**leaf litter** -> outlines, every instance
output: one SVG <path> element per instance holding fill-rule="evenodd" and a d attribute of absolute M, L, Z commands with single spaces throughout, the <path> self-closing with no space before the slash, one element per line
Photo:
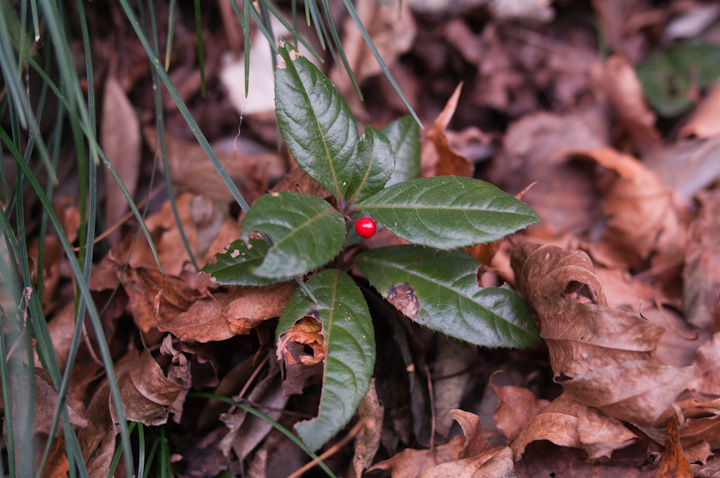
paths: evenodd
<path fill-rule="evenodd" d="M 377 323 L 378 355 L 374 384 L 358 412 L 373 422 L 348 447 L 325 460 L 338 474 L 394 477 L 489 476 L 713 476 L 720 468 L 720 281 L 718 131 L 718 87 L 695 88 L 694 107 L 684 116 L 659 121 L 634 67 L 655 50 L 674 20 L 703 7 L 693 2 L 669 1 L 650 7 L 641 2 L 597 2 L 579 7 L 557 2 L 528 2 L 528 8 L 553 14 L 506 17 L 493 2 L 437 2 L 432 8 L 418 1 L 383 7 L 382 16 L 365 1 L 357 8 L 388 64 L 425 124 L 435 125 L 422 136 L 422 175 L 472 176 L 487 179 L 513 195 L 536 183 L 522 198 L 542 217 L 539 223 L 501 243 L 471 249 L 483 262 L 476 281 L 484 287 L 512 284 L 530 304 L 544 344 L 524 351 L 468 350 L 448 355 L 453 343 L 414 324 L 387 304 L 376 305 L 393 323 Z M 287 426 L 316 416 L 326 343 L 314 317 L 301 317 L 276 347 L 273 337 L 277 319 L 296 287 L 294 281 L 262 287 L 222 287 L 193 268 L 165 191 L 151 200 L 146 221 L 166 274 L 161 274 L 145 239 L 137 236 L 135 219 L 123 221 L 93 267 L 91 285 L 111 348 L 127 418 L 151 426 L 165 426 L 171 448 L 186 477 L 227 471 L 259 477 L 288 476 L 309 458 L 267 423 L 238 408 L 194 397 L 190 391 L 211 391 L 251 405 Z M 276 128 L 261 114 L 248 113 L 241 123 L 221 88 L 201 98 L 194 67 L 173 62 L 180 89 L 211 138 L 223 164 L 250 203 L 269 190 L 331 195 L 296 167 L 285 151 L 275 151 Z M 241 235 L 241 213 L 175 110 L 167 108 L 169 173 L 184 234 L 200 267 Z M 151 103 L 139 101 L 148 68 L 119 68 L 104 76 L 103 144 L 112 163 L 123 166 L 131 194 L 140 199 L 156 186 L 148 182 L 158 148 Z M 107 382 L 97 358 L 97 339 L 89 328 L 75 363 L 67 403 L 91 477 L 105 474 L 117 445 L 117 425 Z M 379 127 L 405 113 L 349 20 L 342 29 L 349 57 L 366 100 L 356 101 L 346 74 L 328 62 L 326 67 L 363 122 Z M 59 363 L 64 367 L 74 324 L 74 289 L 55 234 L 44 236 L 43 305 Z M 38 395 L 33 433 L 45 435 L 57 397 L 38 359 L 33 367 Z M 80 227 L 77 199 L 68 193 L 54 204 L 71 239 Z M 122 220 L 128 207 L 109 185 L 104 205 L 108 222 Z M 612 54 L 602 60 L 598 55 L 598 33 L 590 23 L 568 21 L 579 13 L 596 16 Z M 411 290 L 399 288 L 389 300 L 408 317 L 418 314 Z M 58 438 L 44 474 L 63 477 L 68 467 Z M 220 31 L 205 39 L 208 52 L 232 49 L 231 36 Z M 717 46 L 717 21 L 688 34 Z M 116 50 L 99 48 L 98 63 L 104 68 L 118 60 Z M 384 230 L 369 242 L 369 247 L 402 242 Z M 192 29 L 180 21 L 176 48 L 186 48 Z M 145 139 L 141 154 L 137 150 L 138 123 Z M 220 68 L 214 63 L 205 73 L 217 80 Z M 496 386 L 498 369 L 512 383 Z M 139 48 L 136 38 L 126 37 L 130 51 Z M 32 237 L 30 251 L 38 251 L 39 239 Z"/>

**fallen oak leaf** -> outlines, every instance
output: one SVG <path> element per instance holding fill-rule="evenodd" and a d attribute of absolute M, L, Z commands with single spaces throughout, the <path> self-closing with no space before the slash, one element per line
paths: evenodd
<path fill-rule="evenodd" d="M 664 329 L 626 311 L 607 307 L 601 284 L 593 272 L 590 258 L 583 252 L 566 250 L 556 246 L 525 243 L 514 248 L 511 261 L 519 286 L 537 312 L 541 327 L 541 336 L 547 344 L 555 381 L 582 403 L 600 408 L 611 416 L 642 426 L 652 426 L 677 396 L 697 374 L 692 367 L 680 368 L 661 364 L 654 359 L 653 355 Z M 590 302 L 578 294 L 586 285 L 589 289 Z"/>

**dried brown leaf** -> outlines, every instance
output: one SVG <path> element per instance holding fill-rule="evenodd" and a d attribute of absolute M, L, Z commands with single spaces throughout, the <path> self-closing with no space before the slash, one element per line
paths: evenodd
<path fill-rule="evenodd" d="M 613 451 L 627 446 L 635 440 L 636 436 L 617 420 L 608 416 L 596 409 L 587 406 L 578 401 L 570 394 L 564 393 L 541 411 L 520 432 L 510 445 L 516 460 L 520 459 L 529 443 L 539 440 L 547 440 L 559 446 L 585 449 L 588 455 L 588 459 L 592 461 L 601 461 L 609 459 Z"/>
<path fill-rule="evenodd" d="M 692 478 L 693 474 L 689 463 L 685 457 L 683 450 L 679 442 L 678 433 L 678 422 L 677 417 L 667 425 L 667 430 L 670 435 L 665 443 L 665 449 L 657 469 L 656 477 L 663 478 Z"/>
<path fill-rule="evenodd" d="M 104 152 L 128 191 L 130 198 L 134 197 L 140 172 L 141 148 L 140 124 L 134 109 L 119 81 L 113 76 L 109 76 L 106 81 L 103 102 L 103 115 L 101 125 L 101 135 L 100 142 Z M 106 224 L 111 225 L 120 219 L 129 208 L 127 200 L 108 170 L 106 170 L 105 181 L 106 202 L 105 207 L 105 218 Z M 109 234 L 108 239 L 114 244 L 118 243 L 121 237 L 119 230 Z"/>
<path fill-rule="evenodd" d="M 445 107 L 435 120 L 433 127 L 427 133 L 427 137 L 432 145 L 434 152 L 428 147 L 423 147 L 421 160 L 422 168 L 422 176 L 426 177 L 443 176 L 457 176 L 472 177 L 474 170 L 474 165 L 464 157 L 452 150 L 445 132 L 450 121 L 455 112 L 462 88 L 462 82 L 456 88 Z"/>
<path fill-rule="evenodd" d="M 492 415 L 498 428 L 503 431 L 509 442 L 512 442 L 534 417 L 538 415 L 541 411 L 549 405 L 549 401 L 541 399 L 537 399 L 533 393 L 529 390 L 524 388 L 513 386 L 498 386 L 492 383 L 492 375 L 489 384 L 492 389 L 498 397 L 498 405 Z"/>
<path fill-rule="evenodd" d="M 392 68 L 401 54 L 405 53 L 412 47 L 416 34 L 416 28 L 415 21 L 406 3 L 377 3 L 372 0 L 360 0 L 355 7 L 358 15 L 379 53 L 388 67 Z M 382 73 L 382 69 L 367 46 L 353 19 L 348 18 L 345 23 L 345 33 L 342 44 L 349 65 L 359 86 L 368 79 Z M 331 73 L 331 79 L 346 98 L 356 98 L 353 85 L 345 72 L 335 68 Z"/>
<path fill-rule="evenodd" d="M 419 476 L 426 470 L 428 470 L 440 464 L 455 460 L 464 447 L 465 438 L 461 435 L 457 435 L 451 439 L 448 443 L 438 446 L 431 450 L 420 450 L 408 448 L 388 459 L 374 465 L 367 471 L 370 472 L 377 470 L 388 470 L 392 472 L 393 478 L 415 478 Z"/>
<path fill-rule="evenodd" d="M 488 450 L 478 455 L 444 463 L 427 470 L 420 475 L 420 478 L 445 478 L 451 476 L 457 478 L 516 478 L 517 475 L 514 470 L 513 454 L 509 447 L 501 447 Z"/>
<path fill-rule="evenodd" d="M 370 421 L 371 425 L 362 428 L 355 439 L 354 446 L 353 467 L 356 477 L 361 477 L 365 469 L 372 464 L 373 459 L 379 448 L 381 440 L 384 411 L 383 405 L 378 398 L 375 386 L 375 378 L 371 380 L 370 388 L 358 407 L 358 415 L 360 420 L 366 419 Z"/>
<path fill-rule="evenodd" d="M 615 54 L 607 59 L 604 63 L 596 63 L 591 70 L 591 76 L 595 89 L 603 94 L 614 108 L 621 126 L 628 134 L 632 143 L 639 152 L 648 152 L 658 148 L 661 144 L 661 137 L 655 126 L 656 115 L 648 108 L 645 102 L 641 84 L 633 67 L 623 55 Z"/>
<path fill-rule="evenodd" d="M 583 252 L 566 250 L 555 246 L 524 243 L 513 250 L 512 263 L 518 285 L 538 314 L 542 336 L 548 347 L 555 381 L 582 403 L 600 408 L 609 415 L 643 426 L 653 425 L 697 373 L 691 367 L 681 368 L 660 364 L 651 357 L 664 329 L 628 311 L 607 307 L 602 285 L 593 271 L 589 257 Z M 586 285 L 589 298 L 579 295 Z"/>

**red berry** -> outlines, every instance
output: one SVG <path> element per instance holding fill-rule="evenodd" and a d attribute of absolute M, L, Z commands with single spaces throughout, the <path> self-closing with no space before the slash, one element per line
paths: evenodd
<path fill-rule="evenodd" d="M 358 235 L 364 238 L 368 238 L 372 237 L 375 233 L 377 228 L 374 220 L 368 217 L 363 217 L 357 221 L 355 225 L 355 229 Z"/>

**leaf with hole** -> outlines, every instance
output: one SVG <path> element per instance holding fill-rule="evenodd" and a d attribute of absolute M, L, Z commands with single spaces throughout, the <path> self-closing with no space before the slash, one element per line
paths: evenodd
<path fill-rule="evenodd" d="M 267 234 L 274 241 L 261 264 L 252 272 L 258 276 L 272 279 L 285 280 L 310 271 L 325 264 L 335 257 L 341 249 L 346 235 L 346 228 L 343 216 L 327 202 L 313 195 L 300 193 L 280 192 L 265 195 L 258 199 L 247 214 L 243 222 L 243 238 L 246 242 L 251 231 L 258 230 Z"/>
<path fill-rule="evenodd" d="M 300 319 L 307 319 L 319 321 L 326 351 L 321 400 L 317 417 L 297 424 L 295 428 L 299 436 L 312 451 L 317 450 L 342 429 L 353 416 L 357 407 L 368 391 L 375 360 L 375 336 L 369 309 L 362 293 L 355 283 L 346 273 L 334 269 L 323 271 L 311 277 L 306 284 L 318 301 L 317 306 L 298 290 L 288 304 L 279 320 L 276 336 L 279 354 L 289 353 L 284 337 Z"/>
<path fill-rule="evenodd" d="M 216 262 L 206 264 L 201 270 L 207 274 L 211 274 L 215 282 L 222 285 L 241 286 L 262 286 L 278 282 L 278 280 L 261 277 L 254 274 L 253 269 L 260 265 L 264 258 L 269 246 L 261 239 L 250 239 L 247 243 L 241 240 L 234 241 L 228 246 L 226 251 L 216 254 Z"/>
<path fill-rule="evenodd" d="M 275 73 L 275 86 L 276 112 L 279 129 L 287 146 L 301 169 L 331 192 L 338 200 L 342 198 L 355 173 L 354 161 L 357 153 L 358 132 L 354 118 L 343 97 L 324 74 L 309 61 L 294 51 L 289 51 L 284 47 L 280 47 L 279 52 L 281 60 Z"/>
<path fill-rule="evenodd" d="M 539 218 L 535 212 L 521 201 L 486 182 L 470 178 L 447 176 L 409 180 L 386 188 L 359 203 L 359 208 L 399 237 L 413 243 L 447 250 L 494 241 L 536 222 Z"/>
<path fill-rule="evenodd" d="M 378 248 L 361 253 L 356 259 L 357 265 L 376 290 L 406 316 L 420 324 L 454 338 L 481 346 L 522 348 L 539 343 L 538 331 L 525 305 L 510 288 L 479 288 L 476 279 L 476 271 L 481 264 L 464 252 L 435 250 L 412 245 L 403 245 Z"/>

